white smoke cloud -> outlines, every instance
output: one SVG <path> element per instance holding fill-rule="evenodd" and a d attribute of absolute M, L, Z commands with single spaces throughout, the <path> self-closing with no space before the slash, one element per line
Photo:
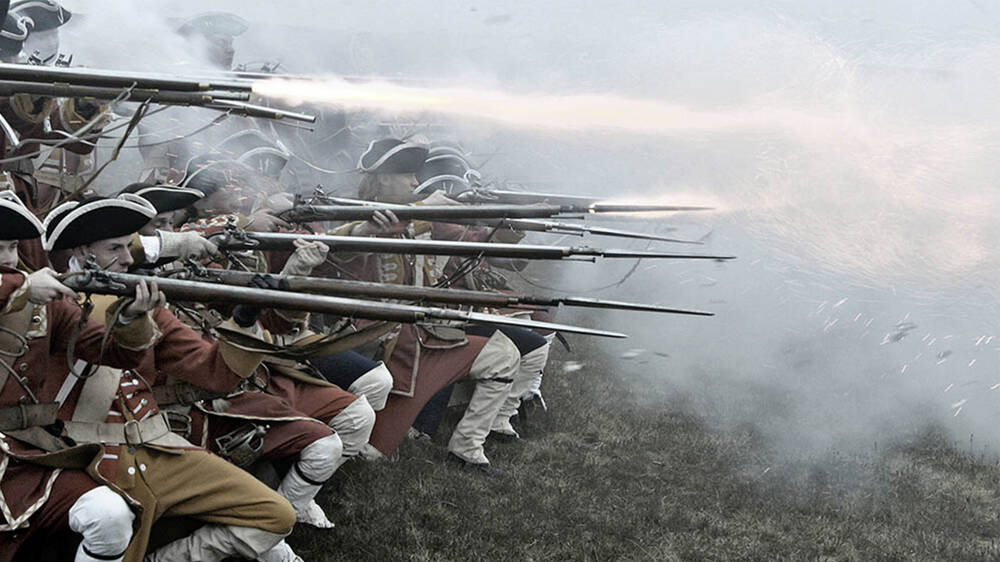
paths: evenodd
<path fill-rule="evenodd" d="M 717 310 L 716 319 L 607 315 L 607 327 L 635 334 L 631 343 L 603 346 L 617 356 L 629 347 L 645 349 L 646 365 L 622 358 L 644 395 L 690 392 L 709 418 L 724 423 L 757 423 L 789 450 L 871 445 L 928 422 L 943 423 L 957 434 L 986 435 L 993 425 L 1000 339 L 992 338 L 1000 267 L 997 250 L 999 99 L 1000 13 L 984 3 L 722 1 L 598 3 L 550 2 L 369 1 L 260 3 L 145 1 L 79 2 L 80 21 L 67 27 L 63 40 L 78 62 L 90 66 L 179 72 L 202 65 L 199 49 L 172 35 L 173 21 L 208 9 L 231 10 L 251 21 L 251 30 L 236 40 L 237 62 L 280 61 L 286 72 L 371 75 L 424 88 L 445 86 L 521 95 L 599 95 L 642 100 L 691 111 L 652 131 L 626 132 L 609 127 L 545 129 L 415 111 L 398 118 L 404 131 L 458 140 L 477 155 L 487 176 L 520 181 L 537 190 L 658 198 L 701 197 L 720 202 L 721 213 L 670 220 L 693 238 L 715 230 L 705 251 L 739 254 L 736 264 L 642 264 L 623 286 L 595 294 Z M 566 275 L 544 283 L 582 290 L 613 282 L 632 265 L 559 264 Z M 350 159 L 321 151 L 307 156 L 314 164 L 343 170 Z M 317 182 L 348 189 L 356 177 L 317 174 Z M 594 245 L 621 246 L 618 241 L 592 240 Z M 358 126 L 359 138 L 374 130 Z"/>

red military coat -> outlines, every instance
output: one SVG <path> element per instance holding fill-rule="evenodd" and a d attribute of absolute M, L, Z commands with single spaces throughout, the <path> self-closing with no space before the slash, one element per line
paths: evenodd
<path fill-rule="evenodd" d="M 16 357 L 6 356 L 2 358 L 23 381 L 23 386 L 10 374 L 0 391 L 0 407 L 31 401 L 29 391 L 41 402 L 54 402 L 63 382 L 69 375 L 67 352 L 75 329 L 80 326 L 74 345 L 74 354 L 82 359 L 102 362 L 120 367 L 128 367 L 139 363 L 144 352 L 143 346 L 151 343 L 153 332 L 150 322 L 140 319 L 128 327 L 115 327 L 102 353 L 101 349 L 105 331 L 100 324 L 92 320 L 80 324 L 81 309 L 74 304 L 61 299 L 39 307 L 28 302 L 24 274 L 7 268 L 0 268 L 0 325 L 11 325 L 16 315 L 27 315 L 24 347 Z M 85 445 L 52 454 L 8 435 L 0 434 L 0 447 L 7 465 L 0 482 L 4 497 L 5 520 L 9 513 L 16 521 L 32 509 L 40 508 L 56 494 L 80 495 L 80 479 L 72 479 L 77 483 L 68 488 L 57 485 L 49 490 L 56 475 L 52 467 L 84 468 L 98 481 L 97 465 L 102 461 L 103 449 L 100 445 Z M 0 559 L 4 558 L 5 549 L 0 548 Z M 4 348 L 11 344 L 10 339 L 4 341 Z"/>

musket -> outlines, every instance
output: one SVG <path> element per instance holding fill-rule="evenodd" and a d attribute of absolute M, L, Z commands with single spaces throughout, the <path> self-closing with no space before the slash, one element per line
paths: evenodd
<path fill-rule="evenodd" d="M 124 296 L 134 295 L 136 286 L 143 281 L 156 284 L 169 300 L 234 305 L 248 305 L 256 307 L 331 314 L 344 317 L 414 324 L 453 323 L 467 324 L 472 323 L 512 326 L 614 338 L 626 338 L 625 334 L 582 327 L 453 309 L 371 301 L 339 297 L 224 285 L 186 280 L 86 269 L 59 276 L 62 283 L 74 290 L 85 293 Z"/>
<path fill-rule="evenodd" d="M 674 308 L 657 305 L 566 296 L 545 296 L 514 294 L 486 291 L 414 286 L 306 276 L 261 274 L 253 272 L 207 268 L 192 265 L 184 269 L 163 271 L 157 275 L 175 278 L 185 278 L 198 281 L 238 286 L 248 286 L 257 276 L 271 278 L 281 290 L 325 295 L 388 299 L 500 308 L 569 306 L 574 307 L 625 310 L 703 316 L 715 316 L 712 312 Z"/>
<path fill-rule="evenodd" d="M 557 234 L 566 234 L 580 236 L 587 234 L 603 236 L 648 240 L 684 244 L 701 245 L 703 242 L 672 238 L 658 235 L 625 230 L 556 221 L 529 219 L 501 219 L 497 221 L 486 220 L 484 226 L 492 226 L 509 228 L 518 231 L 547 232 Z"/>
<path fill-rule="evenodd" d="M 605 201 L 608 197 L 599 197 L 568 195 L 549 193 L 493 189 L 478 187 L 450 195 L 458 201 L 469 203 L 533 204 L 576 205 L 585 206 Z"/>
<path fill-rule="evenodd" d="M 558 260 L 570 258 L 584 258 L 592 261 L 598 258 L 642 258 L 722 261 L 735 259 L 735 256 L 666 253 L 662 252 L 594 248 L 585 246 L 578 247 L 432 240 L 329 235 L 325 234 L 265 233 L 244 231 L 228 227 L 224 232 L 209 237 L 220 250 L 229 251 L 257 250 L 270 251 L 295 251 L 294 240 L 299 239 L 321 242 L 329 246 L 332 252 L 409 254 L 549 260 Z"/>
<path fill-rule="evenodd" d="M 603 236 L 659 241 L 675 243 L 700 245 L 702 242 L 671 238 L 653 234 L 572 223 L 561 221 L 525 219 L 452 219 L 437 222 L 445 222 L 483 226 L 498 228 L 507 228 L 517 231 L 546 232 L 556 234 L 566 234 L 580 236 L 587 234 Z M 331 196 L 320 194 L 318 198 L 332 204 L 380 208 L 386 208 L 394 211 L 398 208 L 405 208 L 409 206 Z"/>
<path fill-rule="evenodd" d="M 639 205 L 595 203 L 588 205 L 511 205 L 495 204 L 473 205 L 409 205 L 389 208 L 400 220 L 407 221 L 415 220 L 438 221 L 477 219 L 526 219 L 555 217 L 566 214 L 642 213 L 657 212 L 699 211 L 712 209 L 710 207 L 666 205 Z M 278 214 L 279 218 L 289 222 L 298 223 L 322 221 L 356 221 L 370 220 L 375 213 L 384 207 L 370 205 L 297 205 Z"/>
<path fill-rule="evenodd" d="M 149 73 L 0 63 L 0 96 L 8 96 L 20 93 L 56 97 L 86 97 L 100 99 L 115 99 L 127 92 L 127 101 L 150 102 L 175 105 L 201 106 L 222 111 L 229 111 L 249 116 L 276 119 L 284 118 L 312 123 L 316 120 L 315 116 L 256 105 L 248 103 L 253 92 L 253 80 L 229 78 L 188 77 Z"/>

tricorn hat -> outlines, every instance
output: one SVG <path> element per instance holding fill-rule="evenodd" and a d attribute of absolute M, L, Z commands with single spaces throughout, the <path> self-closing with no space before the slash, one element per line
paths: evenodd
<path fill-rule="evenodd" d="M 204 197 L 204 193 L 196 189 L 166 185 L 161 185 L 145 183 L 133 183 L 126 187 L 121 193 L 133 194 L 142 198 L 152 204 L 158 214 L 178 210 L 188 207 Z"/>
<path fill-rule="evenodd" d="M 469 190 L 470 186 L 466 178 L 469 169 L 465 160 L 452 154 L 443 154 L 429 157 L 417 173 L 418 186 L 414 189 L 414 193 L 429 193 L 435 191 L 443 191 L 448 194 Z"/>
<path fill-rule="evenodd" d="M 183 187 L 196 189 L 208 196 L 221 188 L 233 185 L 233 179 L 228 171 L 237 164 L 234 160 L 218 152 L 211 152 L 192 157 L 188 162 L 184 178 L 179 185 Z"/>
<path fill-rule="evenodd" d="M 393 138 L 372 141 L 360 158 L 358 167 L 363 173 L 376 174 L 395 174 L 416 173 L 421 167 L 427 156 L 428 150 L 426 146 Z"/>
<path fill-rule="evenodd" d="M 42 224 L 26 207 L 17 197 L 13 190 L 0 191 L 0 240 L 16 240 L 37 238 L 44 232 Z"/>
<path fill-rule="evenodd" d="M 474 168 L 470 162 L 469 154 L 458 145 L 447 141 L 434 141 L 430 143 L 428 154 L 428 158 L 444 155 L 451 155 L 459 159 L 464 163 L 466 167 L 470 169 Z"/>
<path fill-rule="evenodd" d="M 273 141 L 258 129 L 245 129 L 226 138 L 215 147 L 218 151 L 270 177 L 279 178 L 290 157 L 290 153 L 284 145 L 278 140 Z"/>
<path fill-rule="evenodd" d="M 220 36 L 235 37 L 244 33 L 249 28 L 249 23 L 244 19 L 232 13 L 215 11 L 198 14 L 189 18 L 181 23 L 177 30 L 179 34 L 186 36 L 196 34 L 207 36 Z"/>
<path fill-rule="evenodd" d="M 0 24 L 0 56 L 15 56 L 21 51 L 23 43 L 28 35 L 28 31 L 27 20 L 8 12 L 1 26 Z"/>
<path fill-rule="evenodd" d="M 33 31 L 46 31 L 58 28 L 70 20 L 72 14 L 57 2 L 53 0 L 14 0 L 10 6 L 10 13 L 18 17 L 24 18 L 29 29 Z"/>
<path fill-rule="evenodd" d="M 47 251 L 75 248 L 99 241 L 133 234 L 147 224 L 157 213 L 153 205 L 141 197 L 131 194 L 122 194 L 115 198 L 96 197 L 78 202 L 67 202 L 57 207 L 50 212 L 43 224 L 44 231 L 43 246 Z"/>

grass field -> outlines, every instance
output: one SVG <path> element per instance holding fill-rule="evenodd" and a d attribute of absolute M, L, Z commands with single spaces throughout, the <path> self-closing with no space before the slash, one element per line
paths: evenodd
<path fill-rule="evenodd" d="M 832 451 L 823 458 L 778 459 L 752 426 L 718 430 L 690 413 L 685 396 L 665 396 L 661 402 L 631 395 L 620 360 L 614 370 L 606 359 L 588 358 L 582 371 L 561 372 L 569 353 L 554 352 L 544 387 L 551 411 L 529 418 L 521 443 L 488 445 L 487 454 L 506 474 L 498 479 L 445 464 L 444 442 L 451 426 L 443 426 L 433 442 L 408 440 L 392 462 L 347 464 L 318 499 L 338 526 L 329 532 L 297 527 L 289 541 L 306 561 L 353 560 L 802 560 L 835 561 L 1000 560 L 998 508 L 1000 471 L 995 463 L 969 454 L 933 428 L 917 428 L 911 439 L 850 456 Z"/>

